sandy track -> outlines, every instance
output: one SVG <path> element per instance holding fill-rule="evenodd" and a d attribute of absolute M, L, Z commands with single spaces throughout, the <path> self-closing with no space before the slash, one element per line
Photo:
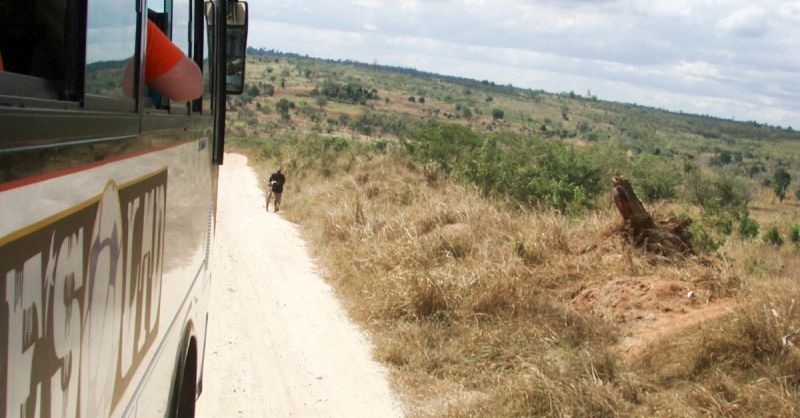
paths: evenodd
<path fill-rule="evenodd" d="M 264 194 L 252 169 L 247 166 L 246 157 L 228 153 L 220 173 L 219 206 L 213 257 L 213 272 L 204 378 L 204 391 L 197 405 L 197 416 L 201 418 L 236 417 L 390 417 L 402 415 L 401 407 L 392 395 L 383 369 L 370 359 L 369 345 L 359 330 L 349 322 L 329 286 L 319 278 L 295 227 L 275 214 L 264 211 Z"/>

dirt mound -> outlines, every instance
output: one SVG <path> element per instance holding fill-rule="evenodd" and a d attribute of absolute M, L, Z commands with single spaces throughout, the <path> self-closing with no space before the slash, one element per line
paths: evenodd
<path fill-rule="evenodd" d="M 630 355 L 634 355 L 642 351 L 648 344 L 661 338 L 696 325 L 725 313 L 731 301 L 727 299 L 710 300 L 710 292 L 694 288 L 693 284 L 687 281 L 647 276 L 619 276 L 593 287 L 583 289 L 573 299 L 571 304 L 578 311 L 605 319 L 618 325 L 623 331 L 623 337 L 618 343 L 616 349 Z"/>
<path fill-rule="evenodd" d="M 713 256 L 696 256 L 691 245 L 692 234 L 688 231 L 692 219 L 663 218 L 649 213 L 634 192 L 630 182 L 616 175 L 611 182 L 614 201 L 622 219 L 601 234 L 600 239 L 580 254 L 594 253 L 595 259 L 600 261 L 598 277 L 570 290 L 567 296 L 572 307 L 579 312 L 604 319 L 618 325 L 622 331 L 622 337 L 616 348 L 621 352 L 634 355 L 642 351 L 649 343 L 667 336 L 676 335 L 689 328 L 726 312 L 725 308 L 732 303 L 728 298 L 738 282 L 725 263 Z"/>
<path fill-rule="evenodd" d="M 640 321 L 651 321 L 661 316 L 665 313 L 685 313 L 696 300 L 687 296 L 692 289 L 689 283 L 677 280 L 664 280 L 653 277 L 642 277 L 620 276 L 612 279 L 596 287 L 584 289 L 573 299 L 573 306 L 579 310 L 616 323 L 628 323 Z"/>

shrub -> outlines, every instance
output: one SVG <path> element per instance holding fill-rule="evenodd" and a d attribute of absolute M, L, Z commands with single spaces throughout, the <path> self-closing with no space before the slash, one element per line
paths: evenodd
<path fill-rule="evenodd" d="M 764 235 L 764 241 L 775 246 L 779 246 L 783 245 L 784 241 L 777 226 L 773 225 L 767 229 Z"/>
<path fill-rule="evenodd" d="M 775 193 L 779 198 L 780 201 L 782 202 L 785 197 L 788 186 L 791 180 L 791 176 L 786 170 L 782 168 L 778 168 L 774 174 L 772 186 Z"/>
<path fill-rule="evenodd" d="M 751 198 L 750 189 L 744 180 L 735 176 L 720 176 L 713 184 L 713 194 L 709 200 L 708 204 L 718 208 L 730 211 L 738 211 L 746 207 Z"/>
<path fill-rule="evenodd" d="M 731 215 L 727 212 L 720 212 L 716 213 L 713 219 L 713 223 L 715 230 L 725 235 L 730 235 L 733 231 L 733 220 Z"/>
<path fill-rule="evenodd" d="M 789 238 L 792 243 L 796 245 L 800 245 L 800 226 L 795 225 L 790 228 L 789 234 Z"/>
<path fill-rule="evenodd" d="M 739 234 L 742 239 L 750 239 L 754 238 L 758 236 L 759 230 L 759 224 L 753 219 L 746 216 L 741 220 L 739 227 Z"/>
<path fill-rule="evenodd" d="M 372 112 L 364 112 L 353 119 L 349 124 L 349 128 L 355 131 L 365 135 L 372 135 L 375 127 L 380 126 L 380 116 Z"/>
<path fill-rule="evenodd" d="M 503 119 L 504 115 L 504 111 L 501 109 L 499 109 L 495 108 L 494 110 L 493 108 L 492 115 L 494 120 L 499 120 Z"/>
<path fill-rule="evenodd" d="M 321 95 L 337 101 L 356 104 L 365 104 L 367 100 L 378 99 L 377 90 L 364 87 L 360 85 L 351 83 L 345 84 L 340 83 L 329 80 L 325 80 L 322 84 L 316 87 L 311 93 L 315 95 Z"/>
<path fill-rule="evenodd" d="M 280 113 L 282 120 L 289 120 L 290 116 L 289 112 L 292 104 L 288 99 L 282 98 L 276 104 L 276 110 Z"/>
<path fill-rule="evenodd" d="M 498 134 L 482 139 L 468 127 L 455 124 L 440 124 L 432 122 L 412 132 L 404 142 L 409 153 L 425 163 L 432 161 L 436 163 L 444 173 L 454 175 L 475 185 L 486 195 L 493 195 L 507 198 L 526 206 L 543 205 L 570 213 L 576 213 L 593 206 L 593 199 L 602 189 L 601 181 L 603 174 L 602 166 L 605 162 L 593 156 L 599 152 L 591 148 L 580 149 L 561 143 L 532 139 L 508 133 Z"/>
<path fill-rule="evenodd" d="M 670 199 L 677 197 L 677 187 L 681 181 L 681 177 L 674 175 L 680 171 L 674 162 L 665 158 L 647 154 L 641 154 L 634 160 L 630 177 L 639 197 L 647 201 Z"/>
<path fill-rule="evenodd" d="M 692 224 L 691 224 L 689 229 L 692 235 L 692 245 L 695 250 L 702 252 L 708 252 L 715 251 L 724 243 L 724 239 L 716 239 L 712 233 L 704 226 L 702 222 L 697 222 Z"/>
<path fill-rule="evenodd" d="M 711 160 L 711 164 L 714 165 L 723 166 L 728 164 L 732 162 L 732 156 L 730 151 L 724 150 L 716 154 Z"/>
<path fill-rule="evenodd" d="M 711 211 L 722 211 L 730 213 L 741 213 L 751 199 L 751 188 L 744 179 L 737 176 L 724 175 L 718 176 L 709 176 L 696 168 L 687 173 L 685 189 L 688 193 L 691 202 Z"/>
<path fill-rule="evenodd" d="M 448 173 L 459 163 L 460 159 L 468 156 L 468 150 L 476 148 L 480 141 L 479 136 L 466 127 L 453 124 L 440 124 L 432 122 L 421 127 L 410 133 L 411 139 L 405 143 L 407 150 L 412 154 L 426 162 L 434 160 L 444 172 Z"/>

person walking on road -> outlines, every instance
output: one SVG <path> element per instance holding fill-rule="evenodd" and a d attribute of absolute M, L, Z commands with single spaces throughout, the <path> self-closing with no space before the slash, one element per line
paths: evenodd
<path fill-rule="evenodd" d="M 278 212 L 279 210 L 283 188 L 286 179 L 284 174 L 281 173 L 282 169 L 280 166 L 277 171 L 271 174 L 268 180 L 268 185 L 269 189 L 266 200 L 266 210 L 268 212 L 270 200 L 274 199 L 274 212 Z"/>

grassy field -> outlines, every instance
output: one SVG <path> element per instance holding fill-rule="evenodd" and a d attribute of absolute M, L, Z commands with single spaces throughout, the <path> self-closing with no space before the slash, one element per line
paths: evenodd
<path fill-rule="evenodd" d="M 326 277 L 344 302 L 350 315 L 371 333 L 377 359 L 386 364 L 410 416 L 538 416 L 590 417 L 800 416 L 800 253 L 800 203 L 791 182 L 782 200 L 774 193 L 776 171 L 783 168 L 796 183 L 799 173 L 800 139 L 794 130 L 671 113 L 566 93 L 553 94 L 476 82 L 415 75 L 386 69 L 292 57 L 256 56 L 249 61 L 247 94 L 230 100 L 228 149 L 247 154 L 262 177 L 282 163 L 288 179 L 281 213 L 301 226 Z M 610 194 L 610 177 L 618 173 L 628 176 L 655 216 L 691 217 L 695 252 L 669 258 L 645 252 L 625 241 Z M 319 94 L 326 81 L 353 87 L 345 98 Z M 355 86 L 378 96 L 361 100 Z M 279 101 L 289 101 L 284 116 Z"/>

